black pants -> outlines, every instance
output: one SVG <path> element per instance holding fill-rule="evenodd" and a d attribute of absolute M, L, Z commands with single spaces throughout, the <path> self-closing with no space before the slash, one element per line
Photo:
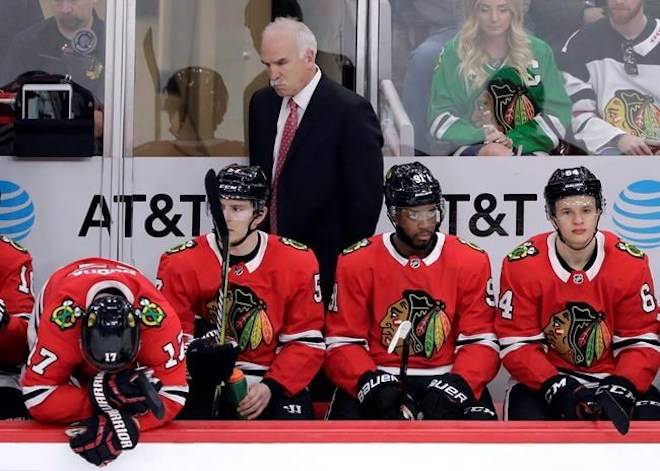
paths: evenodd
<path fill-rule="evenodd" d="M 362 411 L 361 406 L 358 400 L 340 388 L 336 388 L 330 406 L 325 418 L 333 420 L 335 419 L 354 420 L 366 419 Z M 417 376 L 408 378 L 407 394 L 411 396 L 412 402 L 408 404 L 412 412 L 421 410 L 421 404 L 429 384 L 436 376 Z M 487 388 L 485 388 L 479 400 L 473 405 L 485 407 L 492 411 L 496 411 L 490 394 Z"/>
<path fill-rule="evenodd" d="M 505 403 L 505 420 L 563 420 L 549 408 L 540 392 L 532 390 L 521 383 L 517 383 L 507 392 Z M 652 385 L 647 392 L 637 398 L 636 404 L 633 411 L 632 420 L 660 420 L 660 393 L 656 387 Z"/>
<path fill-rule="evenodd" d="M 231 420 L 240 419 L 234 406 L 229 402 L 229 393 L 223 388 L 220 397 L 218 417 L 212 417 L 212 410 L 215 391 L 215 386 L 211 385 L 198 384 L 193 380 L 189 380 L 190 391 L 185 406 L 179 414 L 176 419 L 201 420 Z M 291 398 L 282 393 L 273 392 L 270 402 L 258 418 L 260 420 L 306 420 L 315 419 L 311 397 L 308 390 L 304 390 Z"/>
<path fill-rule="evenodd" d="M 0 420 L 19 418 L 30 418 L 24 403 L 21 391 L 15 388 L 9 387 L 0 387 Z"/>

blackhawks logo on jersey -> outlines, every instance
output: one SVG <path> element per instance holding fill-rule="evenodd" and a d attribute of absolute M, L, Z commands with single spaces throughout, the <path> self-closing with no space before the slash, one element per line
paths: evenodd
<path fill-rule="evenodd" d="M 611 344 L 612 337 L 609 329 L 605 321 L 605 315 L 586 303 L 578 302 L 572 302 L 567 304 L 565 309 L 553 315 L 543 330 L 550 347 L 565 359 L 576 366 L 589 367 L 603 356 Z"/>
<path fill-rule="evenodd" d="M 343 250 L 342 253 L 345 255 L 355 252 L 371 244 L 369 240 L 365 238 L 351 245 Z"/>
<path fill-rule="evenodd" d="M 445 311 L 445 305 L 443 301 L 434 299 L 424 291 L 418 290 L 406 290 L 401 298 L 389 306 L 383 319 L 380 324 L 381 332 L 381 341 L 384 346 L 388 347 L 400 323 L 406 320 L 410 320 L 413 326 L 411 333 L 410 354 L 421 356 L 429 358 L 436 352 L 440 350 L 445 343 L 451 331 L 451 323 Z M 396 346 L 396 353 L 401 355 L 403 346 L 402 338 Z"/>
<path fill-rule="evenodd" d="M 262 342 L 269 345 L 273 342 L 274 332 L 272 324 L 268 316 L 266 303 L 261 299 L 248 287 L 234 285 L 228 291 L 226 301 L 226 312 L 228 316 L 227 335 L 237 340 L 241 351 L 257 349 Z"/>
<path fill-rule="evenodd" d="M 51 314 L 51 321 L 57 325 L 62 330 L 66 330 L 74 326 L 83 313 L 83 309 L 76 305 L 72 299 L 65 299 L 60 306 L 53 310 Z"/>
<path fill-rule="evenodd" d="M 285 245 L 292 247 L 298 250 L 302 250 L 305 251 L 309 249 L 306 245 L 289 238 L 284 237 L 280 237 L 280 241 Z"/>
<path fill-rule="evenodd" d="M 655 103 L 654 97 L 650 95 L 645 95 L 633 89 L 617 90 L 614 97 L 607 104 L 604 109 L 605 117 L 608 122 L 614 126 L 630 134 L 654 140 L 660 140 L 660 109 Z"/>
<path fill-rule="evenodd" d="M 145 297 L 141 297 L 139 304 L 139 309 L 141 321 L 146 327 L 160 327 L 163 321 L 167 316 L 160 306 L 149 299 Z"/>
<path fill-rule="evenodd" d="M 171 255 L 172 254 L 178 253 L 183 251 L 189 249 L 193 248 L 197 246 L 197 242 L 194 240 L 189 240 L 177 246 L 168 249 L 166 253 Z"/>
<path fill-rule="evenodd" d="M 636 258 L 644 258 L 645 253 L 634 245 L 629 243 L 622 240 L 619 240 L 616 246 L 619 250 L 623 251 Z"/>
<path fill-rule="evenodd" d="M 502 132 L 506 133 L 531 121 L 536 114 L 536 107 L 526 93 L 526 88 L 522 84 L 516 71 L 509 67 L 505 67 L 491 80 L 487 84 L 486 89 L 477 99 L 473 121 L 478 125 L 493 124 Z M 492 121 L 483 123 L 483 116 L 492 116 Z M 488 111 L 491 115 L 484 115 Z"/>
<path fill-rule="evenodd" d="M 479 252 L 483 253 L 486 251 L 477 245 L 471 242 L 458 237 L 458 241 L 463 244 Z"/>
<path fill-rule="evenodd" d="M 27 249 L 11 239 L 3 235 L 4 236 L 0 236 L 0 240 L 3 242 L 8 244 L 18 251 L 25 253 L 27 252 Z"/>
<path fill-rule="evenodd" d="M 539 250 L 535 247 L 531 241 L 527 241 L 516 248 L 507 255 L 508 261 L 515 261 L 523 259 L 529 256 L 534 256 L 538 254 Z"/>

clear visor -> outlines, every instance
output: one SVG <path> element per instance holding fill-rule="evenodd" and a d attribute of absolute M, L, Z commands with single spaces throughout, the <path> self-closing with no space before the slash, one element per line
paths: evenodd
<path fill-rule="evenodd" d="M 588 196 L 575 196 L 559 200 L 555 204 L 555 217 L 558 219 L 569 219 L 579 215 L 586 216 L 599 214 L 594 197 Z"/>
<path fill-rule="evenodd" d="M 422 222 L 431 220 L 435 220 L 439 224 L 441 213 L 439 207 L 434 207 L 436 208 L 423 210 L 412 208 L 398 208 L 401 214 L 411 220 L 417 222 Z"/>

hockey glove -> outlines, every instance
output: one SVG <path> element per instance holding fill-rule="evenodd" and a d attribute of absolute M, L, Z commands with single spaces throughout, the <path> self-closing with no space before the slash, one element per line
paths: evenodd
<path fill-rule="evenodd" d="M 463 413 L 463 419 L 468 420 L 497 420 L 497 416 L 496 412 L 492 409 L 488 407 L 484 406 L 470 406 L 465 409 Z"/>
<path fill-rule="evenodd" d="M 7 312 L 5 303 L 3 299 L 0 299 L 0 331 L 5 327 L 9 320 L 9 316 Z"/>
<path fill-rule="evenodd" d="M 109 416 L 103 414 L 99 414 L 83 421 L 72 425 L 66 432 L 70 439 L 69 443 L 72 450 L 89 462 L 97 466 L 104 466 L 118 457 L 123 450 L 136 448 L 139 438 L 139 428 L 135 420 L 127 413 L 113 409 Z"/>
<path fill-rule="evenodd" d="M 213 385 L 218 385 L 224 381 L 227 381 L 233 370 L 240 351 L 239 347 L 234 343 L 218 344 L 215 336 L 206 336 L 192 341 L 188 347 L 186 356 L 188 369 L 191 378 L 200 384 Z"/>
<path fill-rule="evenodd" d="M 559 374 L 550 378 L 543 383 L 541 387 L 541 392 L 550 409 L 561 418 L 567 420 L 592 420 L 597 418 L 599 414 L 599 409 L 595 398 L 593 389 L 589 389 L 570 376 Z"/>
<path fill-rule="evenodd" d="M 628 432 L 631 418 L 638 393 L 634 385 L 627 379 L 620 376 L 613 375 L 603 379 L 596 390 L 595 397 L 597 402 L 606 416 L 610 419 L 620 434 L 624 435 Z"/>
<path fill-rule="evenodd" d="M 378 371 L 380 372 L 367 372 L 362 375 L 358 381 L 358 390 L 357 397 L 362 409 L 365 418 L 370 419 L 401 419 L 402 417 L 400 396 L 397 377 L 391 374 Z"/>
<path fill-rule="evenodd" d="M 136 371 L 132 369 L 126 369 L 116 373 L 100 372 L 94 377 L 89 386 L 89 394 L 96 411 L 104 413 L 110 409 L 118 409 L 132 415 L 139 415 L 151 410 L 158 419 L 162 419 L 164 415 L 164 406 L 157 392 L 162 385 L 158 379 L 152 376 L 148 377 L 145 371 Z"/>
<path fill-rule="evenodd" d="M 475 400 L 474 396 L 470 387 L 467 383 L 459 374 L 448 373 L 439 376 L 431 381 L 422 400 L 422 411 L 424 419 L 437 420 L 457 420 L 466 418 L 464 414 L 465 410 L 474 404 Z"/>

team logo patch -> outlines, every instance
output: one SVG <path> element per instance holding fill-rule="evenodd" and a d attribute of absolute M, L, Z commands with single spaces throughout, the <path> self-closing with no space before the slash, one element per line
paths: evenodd
<path fill-rule="evenodd" d="M 72 299 L 65 299 L 62 304 L 53 311 L 51 315 L 51 321 L 57 325 L 62 330 L 66 330 L 72 328 L 83 314 L 83 309 L 75 305 Z"/>
<path fill-rule="evenodd" d="M 165 253 L 169 254 L 173 254 L 177 253 L 193 248 L 197 246 L 197 242 L 194 240 L 189 240 L 177 246 L 171 248 Z"/>
<path fill-rule="evenodd" d="M 569 302 L 564 310 L 553 315 L 543 330 L 550 347 L 565 359 L 576 366 L 589 367 L 603 356 L 611 344 L 612 335 L 605 321 L 605 314 L 598 311 L 588 304 L 580 302 Z"/>
<path fill-rule="evenodd" d="M 620 239 L 616 245 L 619 250 L 623 251 L 636 258 L 644 258 L 645 253 L 634 245 L 624 241 Z"/>
<path fill-rule="evenodd" d="M 655 103 L 654 97 L 650 95 L 645 95 L 635 90 L 628 89 L 615 91 L 615 96 L 608 102 L 604 109 L 605 114 L 605 118 L 609 123 L 630 134 L 654 140 L 660 140 L 660 109 Z"/>
<path fill-rule="evenodd" d="M 257 349 L 262 342 L 269 345 L 273 342 L 274 330 L 271 322 L 268 316 L 266 303 L 255 294 L 250 288 L 243 286 L 232 286 L 228 291 L 226 301 L 226 312 L 228 316 L 228 336 L 237 340 L 241 351 Z"/>
<path fill-rule="evenodd" d="M 23 246 L 9 238 L 3 235 L 1 236 L 0 237 L 0 241 L 1 241 L 8 244 L 18 251 L 25 253 L 27 252 L 27 249 L 23 247 Z"/>
<path fill-rule="evenodd" d="M 523 259 L 529 256 L 534 256 L 538 254 L 539 250 L 535 247 L 531 241 L 527 241 L 516 248 L 507 255 L 508 261 L 515 261 Z"/>
<path fill-rule="evenodd" d="M 160 306 L 149 299 L 145 297 L 140 299 L 139 306 L 139 313 L 142 324 L 148 327 L 160 327 L 163 321 L 167 316 Z"/>
<path fill-rule="evenodd" d="M 406 320 L 412 321 L 413 327 L 411 333 L 410 354 L 429 358 L 436 352 L 440 350 L 445 343 L 451 331 L 451 323 L 445 311 L 445 305 L 443 301 L 434 299 L 426 292 L 419 290 L 405 290 L 401 298 L 388 307 L 384 319 L 380 322 L 381 334 L 381 341 L 384 346 L 388 347 L 400 323 Z M 402 355 L 403 340 L 401 339 L 396 347 L 397 354 Z"/>
<path fill-rule="evenodd" d="M 368 246 L 371 242 L 367 239 L 365 238 L 351 245 L 343 250 L 342 253 L 345 255 L 355 252 L 363 248 Z"/>
<path fill-rule="evenodd" d="M 458 240 L 461 243 L 479 252 L 484 253 L 486 251 L 477 245 L 469 241 L 463 239 L 459 237 Z"/>
<path fill-rule="evenodd" d="M 493 124 L 502 132 L 506 133 L 517 127 L 525 124 L 531 121 L 537 113 L 534 104 L 525 93 L 525 89 L 521 84 L 517 84 L 508 79 L 497 78 L 489 82 L 486 89 L 478 99 L 475 108 L 477 115 L 473 116 L 473 121 L 485 124 Z M 491 112 L 490 116 L 494 117 L 494 122 L 484 122 L 481 118 L 487 110 Z"/>
<path fill-rule="evenodd" d="M 306 245 L 289 238 L 284 237 L 280 237 L 280 241 L 285 245 L 292 247 L 298 250 L 302 250 L 305 251 L 309 249 Z"/>

